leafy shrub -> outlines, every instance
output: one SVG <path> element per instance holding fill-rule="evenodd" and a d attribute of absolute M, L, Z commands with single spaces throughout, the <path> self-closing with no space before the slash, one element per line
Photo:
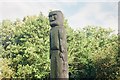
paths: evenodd
<path fill-rule="evenodd" d="M 2 47 L 1 46 L 2 53 L 1 51 L 1 56 L 3 60 L 6 65 L 1 65 L 7 69 L 2 69 L 2 77 L 16 77 L 29 78 L 33 78 L 48 79 L 49 77 L 50 69 L 49 48 L 49 30 L 50 28 L 48 18 L 46 18 L 42 13 L 37 16 L 28 16 L 23 19 L 23 21 L 17 20 L 14 22 L 9 21 L 11 20 L 5 20 L 0 24 L 1 28 L 1 32 L 0 36 Z M 79 79 L 87 78 L 98 79 L 104 78 L 109 80 L 113 80 L 117 79 L 119 80 L 120 70 L 118 65 L 119 63 L 119 55 L 118 40 L 118 36 L 113 34 L 111 29 L 105 29 L 101 27 L 99 27 L 89 26 L 82 29 L 76 30 L 71 29 L 69 26 L 66 19 L 64 25 L 65 26 L 67 33 L 67 40 L 68 44 L 67 45 L 68 50 L 69 70 L 70 78 L 81 78 Z M 10 69 L 11 73 L 12 74 L 9 74 L 10 73 L 5 71 Z M 6 74 L 8 74 L 10 75 L 6 75 Z"/>

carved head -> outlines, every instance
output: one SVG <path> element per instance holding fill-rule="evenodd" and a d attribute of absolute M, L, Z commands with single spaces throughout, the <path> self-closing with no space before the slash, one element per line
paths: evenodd
<path fill-rule="evenodd" d="M 63 26 L 63 23 L 64 19 L 63 15 L 61 11 L 51 11 L 49 14 L 49 18 L 50 26 L 52 27 L 59 26 Z"/>

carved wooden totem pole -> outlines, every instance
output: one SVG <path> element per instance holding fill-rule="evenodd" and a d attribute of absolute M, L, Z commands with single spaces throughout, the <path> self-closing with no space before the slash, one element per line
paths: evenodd
<path fill-rule="evenodd" d="M 63 25 L 64 18 L 62 12 L 60 11 L 51 11 L 49 14 L 49 19 L 51 28 L 50 33 L 50 60 L 51 64 L 50 68 L 51 66 L 50 76 L 51 80 L 53 78 L 57 79 L 56 80 L 61 78 L 68 79 L 68 64 L 67 55 L 68 57 L 67 52 L 67 48 L 66 44 L 67 44 L 66 38 L 66 34 L 65 29 Z"/>

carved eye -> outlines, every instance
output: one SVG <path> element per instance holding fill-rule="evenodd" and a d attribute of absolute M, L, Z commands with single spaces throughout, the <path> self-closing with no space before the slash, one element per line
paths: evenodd
<path fill-rule="evenodd" d="M 57 19 L 57 15 L 55 13 L 54 17 L 55 21 Z"/>
<path fill-rule="evenodd" d="M 50 22 L 51 21 L 55 21 L 57 19 L 57 15 L 55 14 L 51 14 L 53 15 L 49 15 Z"/>

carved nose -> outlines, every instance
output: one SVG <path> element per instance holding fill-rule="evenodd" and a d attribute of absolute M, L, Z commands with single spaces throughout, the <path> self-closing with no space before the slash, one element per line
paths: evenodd
<path fill-rule="evenodd" d="M 51 15 L 50 20 L 50 21 L 54 21 L 55 20 L 53 15 L 52 17 Z"/>

